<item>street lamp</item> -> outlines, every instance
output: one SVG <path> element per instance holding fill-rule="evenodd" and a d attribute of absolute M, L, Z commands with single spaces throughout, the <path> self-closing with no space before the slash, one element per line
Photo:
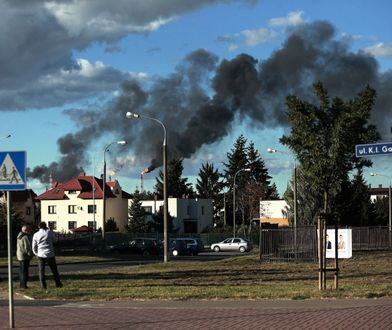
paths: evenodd
<path fill-rule="evenodd" d="M 237 171 L 234 176 L 233 189 L 233 237 L 237 236 L 236 235 L 236 200 L 235 196 L 236 192 L 236 177 L 239 173 L 243 171 L 249 172 L 252 170 L 249 168 L 245 168 Z"/>
<path fill-rule="evenodd" d="M 372 173 L 369 174 L 372 176 L 382 176 L 388 178 L 389 180 L 388 198 L 389 200 L 389 226 L 388 224 L 389 232 L 389 247 L 392 247 L 392 215 L 391 196 L 391 187 L 392 177 L 384 174 L 381 174 L 372 172 Z"/>
<path fill-rule="evenodd" d="M 109 147 L 113 145 L 114 144 L 125 145 L 128 143 L 127 142 L 123 140 L 119 140 L 119 141 L 112 142 L 105 146 L 104 151 L 104 157 L 103 176 L 103 214 L 102 212 L 103 217 L 102 222 L 102 238 L 105 244 L 105 237 L 106 209 L 106 152 L 110 151 L 109 150 Z"/>
<path fill-rule="evenodd" d="M 164 135 L 163 140 L 163 180 L 164 214 L 164 229 L 163 227 L 164 235 L 164 263 L 168 262 L 169 258 L 168 251 L 168 207 L 167 184 L 167 133 L 165 125 L 160 120 L 144 115 L 129 112 L 126 113 L 126 118 L 130 119 L 134 119 L 145 118 L 156 122 L 162 126 Z"/>

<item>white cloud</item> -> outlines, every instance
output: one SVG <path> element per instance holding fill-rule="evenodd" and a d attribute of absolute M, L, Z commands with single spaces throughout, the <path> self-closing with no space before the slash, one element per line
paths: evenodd
<path fill-rule="evenodd" d="M 365 52 L 370 54 L 376 57 L 392 57 L 392 44 L 385 44 L 381 42 L 382 43 L 379 43 L 370 47 L 364 49 Z"/>
<path fill-rule="evenodd" d="M 107 66 L 101 62 L 91 63 L 82 59 L 75 61 L 73 55 L 77 52 L 87 49 L 94 44 L 107 45 L 106 51 L 121 51 L 116 45 L 119 40 L 132 33 L 146 33 L 156 30 L 180 16 L 207 6 L 222 3 L 234 2 L 239 0 L 200 0 L 196 1 L 170 0 L 161 1 L 153 0 L 118 0 L 114 1 L 100 0 L 52 0 L 8 1 L 0 0 L 0 7 L 2 15 L 0 22 L 0 70 L 1 74 L 0 85 L 0 110 L 24 110 L 30 107 L 43 108 L 50 106 L 60 106 L 67 102 L 79 101 L 82 96 L 96 95 L 104 91 L 110 93 L 117 89 L 123 79 L 131 77 L 139 79 L 147 79 L 145 73 L 124 73 Z M 245 3 L 251 3 L 251 0 L 240 0 Z"/>
<path fill-rule="evenodd" d="M 228 50 L 231 52 L 236 50 L 240 47 L 238 45 L 233 43 L 234 44 L 231 44 L 228 46 Z"/>
<path fill-rule="evenodd" d="M 273 39 L 277 36 L 277 32 L 268 29 L 262 28 L 254 30 L 245 30 L 241 31 L 241 34 L 245 37 L 245 41 L 246 45 L 254 47 L 255 46 L 261 43 L 264 43 L 269 41 Z"/>
<path fill-rule="evenodd" d="M 304 12 L 302 11 L 296 11 L 294 12 L 290 12 L 286 17 L 282 17 L 270 19 L 268 23 L 270 27 L 271 26 L 275 27 L 286 26 L 295 26 L 301 24 L 305 22 L 302 16 L 303 16 Z"/>
<path fill-rule="evenodd" d="M 149 79 L 150 77 L 148 73 L 144 72 L 129 72 L 129 74 L 133 79 L 138 80 L 140 81 Z"/>

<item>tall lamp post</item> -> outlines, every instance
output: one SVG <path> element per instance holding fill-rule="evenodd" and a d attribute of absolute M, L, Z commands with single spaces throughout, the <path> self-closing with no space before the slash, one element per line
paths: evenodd
<path fill-rule="evenodd" d="M 144 115 L 128 112 L 126 113 L 126 118 L 133 119 L 145 118 L 156 122 L 162 126 L 164 135 L 163 140 L 163 181 L 164 215 L 164 229 L 163 227 L 164 235 L 164 261 L 165 263 L 169 261 L 168 248 L 168 207 L 167 184 L 167 133 L 165 125 L 160 120 Z"/>
<path fill-rule="evenodd" d="M 234 176 L 233 189 L 233 237 L 237 236 L 236 235 L 236 178 L 239 173 L 244 171 L 249 172 L 252 170 L 249 168 L 245 168 L 237 171 Z"/>
<path fill-rule="evenodd" d="M 389 247 L 392 247 L 392 215 L 391 196 L 391 187 L 392 177 L 384 174 L 374 173 L 374 172 L 369 174 L 372 176 L 381 176 L 385 177 L 389 179 L 389 187 L 388 191 L 389 207 L 389 223 L 388 227 L 389 231 Z"/>
<path fill-rule="evenodd" d="M 103 176 L 103 209 L 102 216 L 103 214 L 102 223 L 102 238 L 105 244 L 105 233 L 106 213 L 106 154 L 109 150 L 109 147 L 113 145 L 114 144 L 125 145 L 128 143 L 127 142 L 123 140 L 119 140 L 119 141 L 112 142 L 105 146 L 104 151 L 104 157 Z"/>

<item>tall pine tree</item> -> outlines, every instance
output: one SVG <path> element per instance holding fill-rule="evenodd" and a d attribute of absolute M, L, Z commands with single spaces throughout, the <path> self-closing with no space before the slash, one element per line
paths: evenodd
<path fill-rule="evenodd" d="M 183 169 L 183 159 L 177 158 L 169 161 L 167 169 L 167 191 L 168 197 L 178 198 L 182 198 L 187 197 L 192 198 L 194 193 L 193 194 L 192 184 L 187 182 L 188 179 L 182 177 Z M 156 179 L 157 183 L 156 184 L 155 189 L 160 198 L 163 198 L 163 173 L 164 172 L 160 171 L 159 175 Z"/>
<path fill-rule="evenodd" d="M 141 195 L 137 189 L 132 197 L 132 203 L 128 210 L 128 220 L 127 231 L 134 233 L 143 233 L 149 231 L 149 227 L 145 220 L 146 213 L 142 205 L 141 199 Z"/>
<path fill-rule="evenodd" d="M 215 224 L 218 221 L 221 210 L 223 207 L 223 196 L 222 191 L 224 187 L 224 183 L 221 180 L 222 176 L 217 169 L 214 168 L 214 165 L 207 162 L 206 164 L 202 164 L 202 168 L 199 170 L 197 182 L 196 184 L 197 196 L 201 198 L 208 198 L 213 200 L 213 207 L 214 213 L 213 215 Z"/>

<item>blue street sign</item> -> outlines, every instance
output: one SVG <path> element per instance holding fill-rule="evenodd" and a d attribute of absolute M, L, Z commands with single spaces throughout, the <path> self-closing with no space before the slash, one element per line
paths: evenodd
<path fill-rule="evenodd" d="M 356 145 L 355 148 L 356 153 L 356 157 L 363 157 L 374 156 L 379 155 L 392 154 L 392 142 L 386 142 L 384 143 L 368 144 Z"/>
<path fill-rule="evenodd" d="M 26 151 L 10 151 L 8 152 L 0 152 L 0 190 L 8 191 L 11 190 L 26 190 Z"/>

